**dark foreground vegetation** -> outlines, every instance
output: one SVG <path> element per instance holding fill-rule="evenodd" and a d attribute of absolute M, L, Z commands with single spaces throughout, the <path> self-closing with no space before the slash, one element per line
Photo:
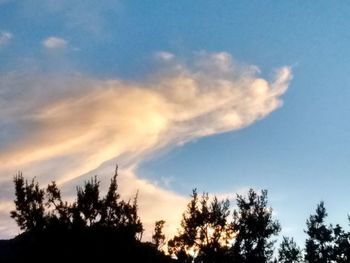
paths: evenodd
<path fill-rule="evenodd" d="M 267 203 L 267 191 L 264 190 L 258 193 L 251 189 L 246 196 L 237 195 L 235 209 L 230 208 L 230 201 L 209 197 L 207 193 L 200 195 L 194 190 L 183 216 L 177 236 L 166 238 L 162 231 L 165 221 L 161 220 L 156 222 L 151 242 L 142 242 L 143 226 L 138 214 L 137 197 L 127 202 L 121 200 L 118 193 L 117 170 L 111 181 L 107 194 L 100 198 L 99 185 L 96 177 L 85 183 L 83 187 L 78 187 L 76 200 L 71 204 L 62 200 L 60 191 L 54 182 L 50 183 L 46 189 L 42 189 L 36 181 L 25 181 L 21 173 L 14 177 L 15 191 L 15 210 L 11 212 L 11 216 L 23 232 L 13 239 L 0 241 L 0 262 L 166 262 L 241 263 L 256 263 L 279 262 L 283 263 L 304 262 L 313 263 L 350 262 L 350 234 L 340 226 L 324 223 L 327 215 L 323 202 L 318 205 L 315 213 L 307 219 L 306 230 L 307 238 L 304 249 L 300 249 L 292 238 L 284 237 L 277 251 L 274 250 L 275 240 L 281 229 L 280 224 L 272 216 L 272 210 Z"/>

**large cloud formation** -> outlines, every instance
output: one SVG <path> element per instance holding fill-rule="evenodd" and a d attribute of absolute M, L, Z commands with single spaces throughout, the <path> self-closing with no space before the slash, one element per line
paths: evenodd
<path fill-rule="evenodd" d="M 67 189 L 67 195 L 74 191 L 73 185 L 94 173 L 104 176 L 113 174 L 112 164 L 117 160 L 121 167 L 120 185 L 122 194 L 129 195 L 139 189 L 141 216 L 144 223 L 148 226 L 161 217 L 168 221 L 167 232 L 173 232 L 186 202 L 186 198 L 159 187 L 137 176 L 137 165 L 146 157 L 158 150 L 183 144 L 196 138 L 239 129 L 265 117 L 281 105 L 281 96 L 287 89 L 291 76 L 291 70 L 287 67 L 279 68 L 271 82 L 259 77 L 259 70 L 254 66 L 238 66 L 228 53 L 199 53 L 191 63 L 180 62 L 173 54 L 162 52 L 156 56 L 163 63 L 160 71 L 142 81 L 124 81 L 120 79 L 100 79 L 84 76 L 46 76 L 31 74 L 21 75 L 13 73 L 0 78 L 0 182 L 4 191 L 16 170 L 23 170 L 26 177 L 36 176 L 43 184 L 54 179 Z M 10 205 L 1 205 L 2 213 L 7 213 Z M 8 225 L 9 233 L 17 233 L 15 229 Z M 2 198 L 12 199 L 3 193 Z M 173 207 L 179 207 L 179 211 L 174 211 Z"/>

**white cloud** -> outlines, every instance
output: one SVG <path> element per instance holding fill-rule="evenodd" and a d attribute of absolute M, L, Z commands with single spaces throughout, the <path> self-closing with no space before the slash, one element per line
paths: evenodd
<path fill-rule="evenodd" d="M 0 48 L 5 45 L 9 43 L 9 42 L 13 37 L 12 33 L 4 31 L 0 31 Z"/>
<path fill-rule="evenodd" d="M 158 51 L 160 52 L 156 52 L 155 55 L 156 58 L 163 61 L 170 61 L 175 58 L 174 54 L 171 53 L 166 51 Z"/>
<path fill-rule="evenodd" d="M 278 70 L 274 79 L 270 81 L 260 78 L 255 67 L 242 67 L 232 62 L 231 56 L 227 53 L 201 53 L 191 67 L 177 62 L 175 56 L 170 64 L 159 73 L 142 82 L 128 82 L 118 79 L 102 80 L 84 76 L 71 78 L 36 76 L 23 76 L 11 75 L 0 78 L 0 123 L 3 131 L 0 135 L 0 182 L 8 182 L 17 170 L 22 170 L 27 178 L 36 176 L 43 184 L 53 179 L 59 182 L 66 190 L 68 196 L 72 196 L 74 186 L 93 174 L 99 174 L 104 181 L 112 174 L 114 165 L 117 161 L 122 169 L 120 175 L 120 186 L 123 195 L 132 194 L 139 189 L 141 218 L 148 226 L 162 216 L 168 222 L 167 229 L 169 233 L 174 231 L 183 211 L 187 199 L 137 176 L 137 166 L 147 156 L 167 147 L 173 147 L 201 137 L 239 129 L 267 116 L 281 105 L 280 97 L 287 89 L 291 74 L 290 68 L 285 67 Z"/>
<path fill-rule="evenodd" d="M 62 49 L 66 48 L 68 43 L 67 42 L 65 39 L 57 37 L 52 36 L 43 40 L 42 43 L 43 46 L 48 49 Z"/>

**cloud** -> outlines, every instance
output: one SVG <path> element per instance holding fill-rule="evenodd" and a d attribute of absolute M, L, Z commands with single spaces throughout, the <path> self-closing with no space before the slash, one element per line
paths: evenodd
<path fill-rule="evenodd" d="M 158 51 L 160 52 L 156 52 L 155 55 L 156 58 L 163 61 L 170 61 L 175 58 L 174 54 L 171 53 L 166 51 Z"/>
<path fill-rule="evenodd" d="M 24 16 L 39 21 L 45 20 L 46 21 L 58 20 L 62 26 L 69 30 L 75 30 L 88 32 L 90 34 L 99 34 L 107 29 L 108 19 L 109 15 L 117 15 L 121 4 L 119 0 L 103 0 L 99 1 L 87 0 L 75 0 L 77 1 L 62 0 L 58 1 L 54 0 L 27 0 L 22 2 L 19 6 L 17 16 L 22 17 Z M 40 9 L 40 12 L 36 11 Z"/>
<path fill-rule="evenodd" d="M 244 67 L 234 63 L 229 53 L 202 53 L 196 55 L 191 66 L 178 62 L 175 56 L 170 63 L 159 72 L 143 81 L 134 82 L 117 79 L 98 79 L 86 76 L 61 77 L 10 74 L 0 78 L 0 183 L 6 183 L 17 170 L 22 170 L 27 178 L 36 176 L 43 184 L 53 179 L 59 182 L 66 190 L 67 196 L 73 196 L 75 185 L 94 174 L 99 174 L 104 181 L 113 173 L 113 165 L 118 162 L 123 169 L 120 174 L 120 185 L 122 194 L 126 195 L 139 190 L 141 215 L 144 222 L 148 225 L 163 216 L 169 223 L 168 227 L 170 232 L 174 231 L 174 223 L 179 221 L 187 199 L 137 176 L 138 163 L 161 149 L 182 145 L 186 142 L 206 136 L 243 128 L 267 116 L 281 105 L 281 97 L 287 89 L 291 76 L 291 71 L 287 66 L 277 70 L 274 80 L 266 80 L 261 78 L 255 66 Z"/>
<path fill-rule="evenodd" d="M 67 42 L 65 39 L 57 37 L 52 36 L 43 40 L 42 43 L 43 46 L 48 49 L 62 49 L 66 48 L 68 43 Z"/>
<path fill-rule="evenodd" d="M 9 42 L 13 37 L 12 33 L 5 31 L 0 31 L 0 49 L 3 45 L 4 46 L 9 43 Z"/>

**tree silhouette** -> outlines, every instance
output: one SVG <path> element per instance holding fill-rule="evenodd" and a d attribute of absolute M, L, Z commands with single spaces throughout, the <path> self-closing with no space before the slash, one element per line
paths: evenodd
<path fill-rule="evenodd" d="M 169 255 L 165 255 L 162 248 L 165 244 L 165 236 L 162 231 L 166 221 L 162 220 L 156 222 L 151 242 L 141 242 L 144 229 L 138 213 L 138 192 L 133 199 L 123 201 L 118 192 L 118 166 L 111 180 L 105 196 L 100 196 L 100 184 L 96 176 L 85 182 L 82 187 L 77 187 L 76 200 L 71 203 L 63 201 L 60 190 L 54 181 L 45 188 L 41 188 L 34 178 L 28 182 L 20 172 L 14 177 L 15 193 L 15 210 L 11 211 L 11 216 L 23 232 L 13 239 L 6 242 L 0 240 L 0 262 L 104 262 L 113 257 L 117 261 L 127 262 L 166 263 L 174 262 L 187 263 L 278 263 L 295 263 L 302 262 L 302 251 L 292 238 L 284 237 L 279 247 L 277 257 L 273 261 L 274 243 L 273 237 L 279 233 L 280 225 L 272 216 L 272 208 L 268 206 L 267 191 L 256 192 L 250 189 L 246 196 L 237 195 L 236 200 L 237 205 L 230 220 L 230 204 L 228 200 L 219 201 L 216 197 L 210 198 L 208 193 L 198 194 L 195 188 L 192 192 L 191 198 L 183 215 L 178 233 L 167 242 Z M 307 221 L 304 263 L 350 263 L 350 234 L 339 225 L 326 224 L 327 213 L 323 201 L 317 205 L 315 214 L 311 215 Z"/>
<path fill-rule="evenodd" d="M 278 262 L 283 263 L 297 263 L 302 261 L 302 256 L 300 248 L 297 245 L 293 239 L 294 238 L 283 237 L 283 240 L 278 251 Z"/>
<path fill-rule="evenodd" d="M 121 205 L 122 209 L 121 224 L 119 227 L 122 227 L 127 230 L 127 232 L 131 234 L 133 238 L 135 238 L 140 241 L 142 238 L 143 231 L 144 231 L 142 223 L 138 215 L 138 207 L 137 202 L 138 198 L 138 194 L 137 192 L 132 202 L 132 204 L 130 200 L 127 202 L 121 201 L 120 205 Z"/>
<path fill-rule="evenodd" d="M 334 237 L 333 256 L 333 260 L 334 260 L 338 263 L 342 263 L 349 262 L 350 260 L 350 233 L 344 231 L 341 226 L 337 224 L 333 229 Z"/>
<path fill-rule="evenodd" d="M 325 220 L 327 216 L 326 210 L 324 206 L 324 202 L 320 202 L 317 207 L 315 214 L 310 216 L 306 223 L 307 225 L 307 230 L 305 231 L 308 236 L 305 246 L 305 261 L 309 263 L 327 263 L 332 262 L 333 250 L 332 243 L 334 239 L 333 234 L 333 230 L 331 225 L 326 225 Z"/>
<path fill-rule="evenodd" d="M 143 230 L 141 221 L 138 215 L 137 194 L 134 199 L 127 201 L 119 200 L 120 196 L 117 191 L 117 168 L 105 197 L 100 198 L 100 182 L 95 177 L 86 182 L 83 187 L 77 187 L 77 200 L 70 204 L 62 200 L 60 191 L 55 182 L 51 182 L 46 189 L 41 189 L 38 183 L 33 179 L 30 183 L 24 179 L 21 173 L 14 177 L 15 191 L 15 210 L 11 211 L 11 215 L 16 221 L 23 233 L 17 237 L 20 241 L 18 245 L 21 251 L 26 251 L 28 257 L 38 255 L 39 247 L 53 252 L 53 248 L 61 243 L 65 243 L 66 254 L 77 255 L 85 250 L 79 247 L 85 245 L 85 249 L 94 245 L 97 251 L 104 251 L 113 244 L 119 246 L 118 250 L 130 254 L 133 249 L 142 249 L 150 250 L 151 255 L 163 255 L 156 252 L 155 248 L 140 246 Z M 26 253 L 19 253 L 17 257 L 21 257 Z M 139 256 L 131 255 L 135 258 Z"/>
<path fill-rule="evenodd" d="M 105 225 L 108 227 L 116 227 L 121 224 L 122 209 L 121 204 L 120 206 L 118 199 L 119 201 L 120 196 L 117 191 L 118 189 L 117 179 L 118 173 L 118 166 L 117 166 L 113 177 L 111 180 L 108 191 L 105 197 L 102 201 L 103 204 L 101 208 L 101 218 L 100 220 L 101 224 Z"/>
<path fill-rule="evenodd" d="M 95 177 L 84 183 L 84 188 L 80 187 L 77 187 L 77 196 L 76 207 L 80 213 L 79 214 L 82 218 L 86 225 L 92 226 L 98 219 L 98 217 L 101 213 L 100 214 L 101 208 L 101 202 L 99 196 L 99 183 L 96 176 Z"/>
<path fill-rule="evenodd" d="M 22 173 L 18 173 L 14 178 L 15 188 L 15 193 L 16 197 L 14 202 L 16 210 L 11 211 L 11 217 L 14 218 L 21 230 L 28 231 L 33 231 L 41 229 L 45 227 L 44 210 L 44 200 L 45 194 L 44 190 L 39 188 L 39 184 L 34 181 L 34 179 L 29 183 L 23 179 Z"/>
<path fill-rule="evenodd" d="M 23 232 L 12 241 L 4 253 L 0 241 L 0 262 L 42 262 L 46 261 L 55 262 L 75 261 L 80 262 L 103 262 L 108 260 L 112 257 L 129 262 L 173 262 L 172 258 L 157 250 L 153 244 L 141 242 L 143 227 L 138 212 L 138 194 L 132 199 L 128 201 L 120 200 L 117 181 L 118 171 L 117 168 L 106 193 L 105 197 L 100 197 L 100 182 L 95 177 L 86 182 L 82 187 L 77 187 L 77 199 L 72 203 L 62 202 L 61 193 L 55 182 L 51 182 L 46 189 L 41 189 L 34 179 L 30 182 L 26 181 L 20 173 L 14 177 L 15 191 L 15 210 L 10 212 Z M 158 223 L 159 227 L 158 239 L 160 245 L 162 241 L 161 228 L 164 223 Z"/>
<path fill-rule="evenodd" d="M 232 225 L 236 235 L 231 251 L 231 256 L 234 262 L 251 263 L 262 263 L 271 262 L 273 251 L 273 247 L 274 241 L 271 241 L 271 237 L 278 234 L 280 230 L 280 224 L 272 218 L 272 209 L 267 206 L 267 191 L 265 190 L 261 191 L 261 195 L 259 195 L 252 189 L 250 189 L 246 198 L 241 195 L 237 195 L 237 209 L 233 212 L 234 217 Z"/>
<path fill-rule="evenodd" d="M 61 193 L 56 184 L 53 180 L 47 187 L 46 192 L 46 196 L 47 200 L 46 204 L 48 216 L 46 218 L 48 222 L 47 221 L 47 226 L 50 227 L 54 226 L 67 229 L 72 227 L 71 214 L 71 210 L 67 202 L 63 202 L 61 198 Z"/>
<path fill-rule="evenodd" d="M 164 220 L 160 220 L 155 222 L 154 232 L 152 236 L 152 241 L 156 248 L 159 250 L 164 246 L 165 242 L 165 236 L 162 231 L 164 226 L 165 222 Z"/>
<path fill-rule="evenodd" d="M 224 258 L 225 258 L 228 244 L 232 237 L 232 230 L 227 219 L 229 215 L 229 200 L 220 201 L 215 197 L 210 203 L 208 193 L 204 193 L 199 199 L 196 189 L 194 189 L 191 196 L 192 198 L 188 205 L 181 222 L 181 229 L 178 234 L 168 242 L 169 252 L 171 254 L 176 255 L 179 261 L 190 262 L 194 256 L 198 262 L 223 262 Z"/>

